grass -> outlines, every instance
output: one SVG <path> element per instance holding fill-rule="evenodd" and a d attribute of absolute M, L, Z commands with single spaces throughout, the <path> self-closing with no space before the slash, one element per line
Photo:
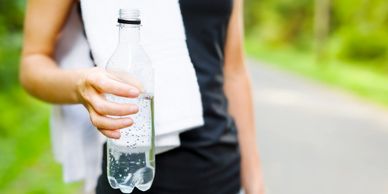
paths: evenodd
<path fill-rule="evenodd" d="M 0 165 L 0 193 L 9 194 L 17 194 L 24 193 L 28 194 L 63 193 L 77 193 L 81 185 L 77 184 L 65 185 L 62 180 L 61 175 L 61 169 L 60 165 L 54 162 L 51 152 L 51 147 L 49 138 L 48 119 L 49 107 L 46 105 L 33 99 L 25 94 L 20 88 L 16 88 L 15 91 L 0 96 L 1 117 L 2 119 L 1 128 L 2 134 L 0 138 L 0 152 L 1 156 Z"/>
<path fill-rule="evenodd" d="M 0 36 L 0 194 L 42 194 L 57 193 L 62 194 L 79 193 L 80 189 L 80 184 L 72 184 L 68 185 L 63 183 L 60 165 L 54 162 L 51 152 L 48 123 L 49 113 L 49 106 L 30 97 L 19 86 L 17 77 L 20 48 L 20 34 L 15 34 L 12 36 Z"/>
<path fill-rule="evenodd" d="M 295 49 L 287 47 L 280 47 L 272 48 L 260 43 L 254 39 L 248 37 L 246 41 L 246 48 L 248 55 L 258 60 L 277 67 L 313 79 L 318 80 L 324 83 L 343 89 L 380 105 L 388 107 L 388 71 L 380 66 L 380 67 L 372 62 L 357 62 L 344 61 L 337 59 L 328 59 L 323 63 L 317 64 L 313 53 L 306 51 L 299 51 Z"/>

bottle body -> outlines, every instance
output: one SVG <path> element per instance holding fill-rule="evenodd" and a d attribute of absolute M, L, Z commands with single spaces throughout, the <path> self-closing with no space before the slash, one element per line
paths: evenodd
<path fill-rule="evenodd" d="M 106 66 L 106 70 L 120 80 L 140 88 L 141 94 L 136 98 L 129 98 L 121 97 L 110 94 L 105 94 L 106 100 L 117 103 L 129 103 L 137 105 L 139 110 L 137 114 L 129 115 L 135 123 L 131 126 L 120 130 L 121 135 L 120 139 L 108 139 L 107 144 L 107 178 L 112 188 L 119 189 L 124 193 L 131 193 L 135 187 L 142 191 L 148 190 L 152 184 L 155 172 L 155 153 L 154 110 L 153 99 L 154 101 L 153 91 L 154 77 L 151 63 L 143 48 L 139 43 L 139 24 L 127 23 L 119 24 L 120 33 L 118 46 Z M 133 16 L 133 12 L 124 10 L 120 10 L 120 17 L 124 13 Z"/>
<path fill-rule="evenodd" d="M 150 189 L 155 173 L 155 161 L 154 138 L 153 107 L 153 95 L 142 93 L 138 98 L 129 100 L 124 98 L 111 95 L 107 95 L 107 100 L 118 103 L 132 103 L 138 105 L 139 109 L 139 112 L 131 117 L 134 121 L 134 125 L 120 130 L 121 138 L 117 140 L 112 139 L 108 139 L 107 146 L 107 172 L 108 180 L 112 188 L 119 189 L 124 193 L 131 193 L 135 186 L 140 190 L 144 191 Z"/>

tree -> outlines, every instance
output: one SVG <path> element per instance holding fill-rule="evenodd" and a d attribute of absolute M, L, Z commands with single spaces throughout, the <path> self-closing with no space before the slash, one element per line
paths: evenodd
<path fill-rule="evenodd" d="M 325 49 L 329 34 L 330 26 L 330 10 L 331 4 L 330 0 L 315 0 L 315 10 L 314 27 L 315 45 L 317 61 L 322 62 L 326 57 L 326 49 Z"/>

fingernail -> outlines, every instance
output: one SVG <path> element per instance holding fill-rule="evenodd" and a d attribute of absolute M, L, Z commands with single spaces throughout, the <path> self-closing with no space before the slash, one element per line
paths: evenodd
<path fill-rule="evenodd" d="M 139 90 L 135 88 L 132 88 L 128 91 L 134 95 L 138 95 L 139 94 Z"/>
<path fill-rule="evenodd" d="M 113 137 L 113 138 L 118 139 L 122 136 L 121 135 L 119 131 L 115 131 L 112 133 Z"/>
<path fill-rule="evenodd" d="M 128 120 L 124 120 L 124 124 L 126 125 L 130 125 L 134 122 L 130 119 L 126 119 Z"/>
<path fill-rule="evenodd" d="M 139 110 L 138 106 L 136 105 L 134 105 L 133 108 L 133 112 L 137 113 Z"/>

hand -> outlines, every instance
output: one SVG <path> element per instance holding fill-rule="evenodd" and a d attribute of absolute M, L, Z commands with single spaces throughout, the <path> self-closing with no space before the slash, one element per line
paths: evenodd
<path fill-rule="evenodd" d="M 259 160 L 258 154 L 252 154 L 250 157 L 245 160 L 242 157 L 242 182 L 245 193 L 246 194 L 265 194 L 264 189 L 264 185 L 262 173 Z"/>
<path fill-rule="evenodd" d="M 113 75 L 100 68 L 96 67 L 82 71 L 81 75 L 78 81 L 76 89 L 76 93 L 80 102 L 85 106 L 89 113 L 92 124 L 105 136 L 116 139 L 120 138 L 120 134 L 119 129 L 131 126 L 133 121 L 130 117 L 114 118 L 108 116 L 125 116 L 137 113 L 139 108 L 133 104 L 120 104 L 107 101 L 104 96 L 105 92 L 113 95 L 130 98 L 137 98 L 140 92 L 135 86 L 122 81 Z"/>
<path fill-rule="evenodd" d="M 244 188 L 245 194 L 265 194 L 264 189 L 264 185 L 263 180 L 261 176 L 258 177 L 254 178 L 253 178 L 249 180 L 245 180 L 243 184 L 244 186 Z"/>

